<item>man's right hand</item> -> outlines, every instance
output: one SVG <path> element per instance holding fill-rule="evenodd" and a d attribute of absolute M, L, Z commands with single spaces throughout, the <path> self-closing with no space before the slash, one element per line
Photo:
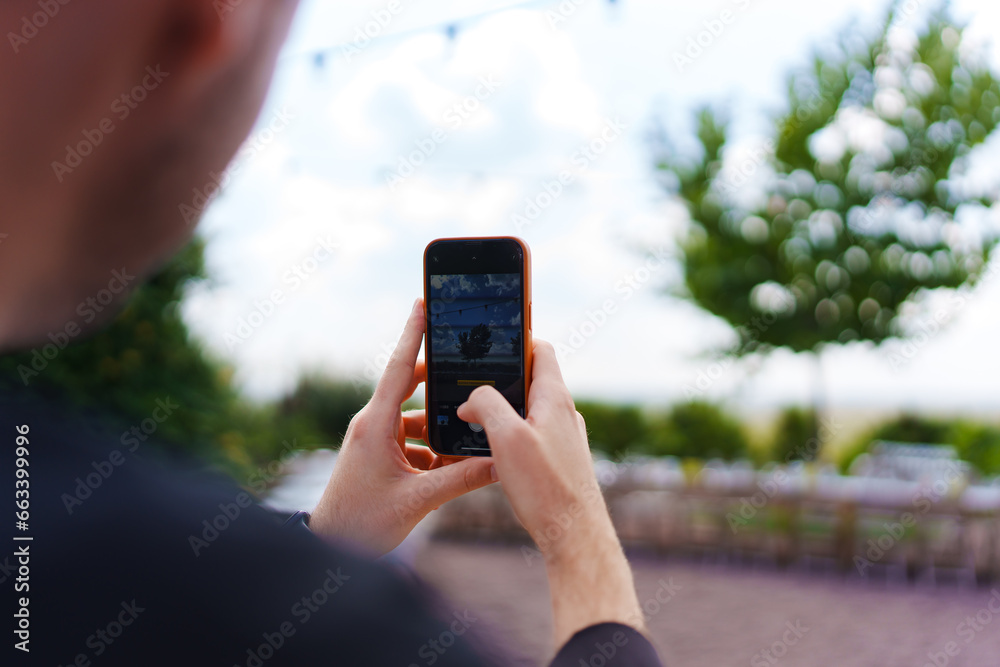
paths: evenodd
<path fill-rule="evenodd" d="M 498 478 L 518 518 L 535 541 L 545 557 L 553 599 L 554 621 L 557 648 L 581 629 L 600 622 L 619 622 L 644 630 L 632 577 L 595 477 L 585 425 L 562 378 L 552 345 L 539 340 L 534 344 L 532 378 L 527 403 L 527 418 L 523 420 L 501 394 L 489 386 L 478 387 L 458 410 L 460 419 L 485 425 Z"/>

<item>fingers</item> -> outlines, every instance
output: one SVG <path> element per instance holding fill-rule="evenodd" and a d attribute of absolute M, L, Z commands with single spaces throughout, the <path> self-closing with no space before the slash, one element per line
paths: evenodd
<path fill-rule="evenodd" d="M 405 400 L 411 398 L 415 392 L 418 385 L 422 383 L 426 380 L 426 366 L 424 360 L 421 359 L 416 361 L 414 368 L 413 376 L 410 384 L 406 392 Z"/>
<path fill-rule="evenodd" d="M 519 440 L 524 440 L 528 426 L 505 398 L 492 386 L 480 386 L 470 394 L 469 399 L 458 408 L 458 416 L 466 422 L 478 423 L 484 426 L 491 448 L 496 452 L 505 449 Z"/>
<path fill-rule="evenodd" d="M 407 443 L 405 446 L 405 450 L 404 454 L 407 460 L 412 467 L 422 470 L 426 470 L 431 469 L 435 462 L 436 456 L 432 450 L 425 446 L 411 444 Z"/>
<path fill-rule="evenodd" d="M 548 342 L 537 338 L 533 340 L 532 365 L 532 379 L 541 378 L 545 380 L 555 380 L 563 384 L 563 380 L 554 347 Z"/>
<path fill-rule="evenodd" d="M 424 500 L 426 507 L 433 508 L 468 492 L 488 485 L 495 481 L 492 477 L 493 462 L 491 458 L 481 458 L 477 457 L 463 460 L 453 464 L 440 467 L 429 471 L 420 476 L 421 496 Z"/>
<path fill-rule="evenodd" d="M 535 339 L 533 350 L 531 386 L 529 392 L 527 408 L 530 413 L 531 405 L 539 395 L 544 396 L 556 391 L 568 392 L 561 374 L 554 348 L 549 342 Z"/>
<path fill-rule="evenodd" d="M 425 327 L 423 308 L 423 301 L 419 298 L 415 303 L 395 349 L 377 386 L 371 404 L 381 417 L 388 417 L 397 411 L 402 403 L 413 391 L 423 376 L 423 370 L 419 375 L 416 361 Z"/>
<path fill-rule="evenodd" d="M 425 411 L 422 409 L 409 411 L 402 413 L 405 437 L 411 439 L 416 439 L 420 440 L 424 439 L 424 433 L 426 425 Z"/>

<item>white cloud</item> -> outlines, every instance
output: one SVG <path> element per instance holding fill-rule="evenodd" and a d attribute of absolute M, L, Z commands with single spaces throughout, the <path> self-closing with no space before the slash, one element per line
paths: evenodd
<path fill-rule="evenodd" d="M 671 55 L 731 2 L 664 3 L 651 0 L 585 3 L 554 31 L 539 11 L 517 10 L 468 22 L 451 42 L 441 30 L 407 32 L 460 12 L 473 16 L 488 5 L 462 6 L 431 0 L 408 8 L 358 57 L 347 63 L 338 48 L 380 3 L 345 5 L 306 2 L 281 65 L 269 108 L 287 104 L 297 110 L 295 122 L 242 170 L 212 208 L 203 226 L 214 287 L 196 290 L 184 305 L 193 329 L 213 350 L 235 361 L 241 383 L 255 396 L 272 396 L 290 386 L 300 369 L 318 366 L 357 378 L 377 368 L 396 340 L 414 298 L 422 293 L 422 250 L 431 239 L 444 236 L 519 234 L 531 244 L 534 260 L 534 327 L 536 336 L 564 343 L 610 301 L 617 308 L 564 364 L 566 380 L 580 395 L 661 403 L 679 397 L 711 361 L 700 354 L 732 342 L 732 330 L 690 304 L 666 298 L 662 289 L 680 284 L 677 266 L 669 261 L 628 293 L 625 280 L 640 277 L 646 252 L 667 243 L 682 225 L 683 212 L 666 200 L 652 177 L 645 133 L 651 115 L 663 111 L 673 120 L 686 118 L 694 105 L 713 100 L 734 109 L 737 155 L 767 131 L 765 112 L 781 102 L 786 70 L 806 60 L 810 47 L 824 43 L 856 12 L 868 25 L 885 7 L 860 1 L 819 4 L 776 0 L 766 6 L 753 3 L 692 66 L 678 73 Z M 937 405 L 987 400 L 1000 363 L 991 350 L 998 333 L 995 288 L 989 288 L 900 372 L 888 371 L 881 353 L 854 346 L 832 351 L 827 365 L 829 401 Z M 803 359 L 779 352 L 755 370 L 742 363 L 712 385 L 712 396 L 735 396 L 748 403 L 793 401 L 809 393 L 811 369 Z M 332 233 L 343 248 L 283 303 L 245 343 L 228 350 L 224 338 L 272 288 L 284 288 L 282 276 L 324 233 Z M 571 168 L 570 156 L 616 115 L 628 122 L 628 129 L 528 226 L 518 229 L 510 219 L 562 169 Z M 436 127 L 447 131 L 447 138 L 401 186 L 390 192 L 384 176 Z M 474 93 L 479 77 L 493 75 L 502 83 L 459 128 L 443 119 L 448 107 Z M 877 144 L 886 137 L 879 119 L 844 125 L 832 147 Z M 969 35 L 993 35 L 998 9 L 986 3 L 957 2 L 957 10 L 972 17 Z M 977 188 L 992 184 L 977 174 L 1000 174 L 993 149 L 975 157 Z M 329 46 L 325 69 L 315 70 L 310 50 Z"/>

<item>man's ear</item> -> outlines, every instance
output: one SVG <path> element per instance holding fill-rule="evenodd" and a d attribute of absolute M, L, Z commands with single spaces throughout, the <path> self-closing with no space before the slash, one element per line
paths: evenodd
<path fill-rule="evenodd" d="M 288 4 L 283 0 L 172 0 L 161 5 L 166 15 L 162 17 L 159 37 L 154 41 L 150 62 L 162 63 L 164 68 L 179 75 L 174 77 L 174 83 L 181 79 L 194 89 L 195 95 L 202 88 L 211 84 L 214 79 L 245 57 L 253 48 L 266 26 L 261 24 L 270 19 L 269 4 Z"/>

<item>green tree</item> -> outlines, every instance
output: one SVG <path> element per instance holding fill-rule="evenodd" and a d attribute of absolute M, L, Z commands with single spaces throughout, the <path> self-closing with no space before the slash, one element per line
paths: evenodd
<path fill-rule="evenodd" d="M 509 338 L 513 350 L 517 357 L 521 357 L 522 340 L 522 336 L 520 330 L 515 336 Z"/>
<path fill-rule="evenodd" d="M 470 331 L 459 333 L 456 345 L 465 361 L 472 361 L 483 358 L 488 354 L 492 347 L 493 343 L 491 340 L 492 332 L 490 328 L 487 324 L 482 323 L 474 326 Z"/>
<path fill-rule="evenodd" d="M 730 460 L 745 457 L 747 453 L 747 440 L 739 423 L 714 404 L 698 401 L 675 405 L 652 434 L 651 450 L 653 454 L 706 459 L 719 458 Z"/>
<path fill-rule="evenodd" d="M 684 255 L 684 295 L 734 327 L 738 335 L 736 356 L 782 347 L 818 354 L 825 344 L 864 340 L 879 343 L 889 337 L 906 335 L 899 321 L 902 306 L 923 291 L 973 284 L 984 268 L 996 236 L 979 236 L 964 223 L 996 203 L 997 191 L 977 191 L 963 180 L 973 150 L 989 136 L 1000 119 L 1000 87 L 986 64 L 985 54 L 959 49 L 963 30 L 941 9 L 934 13 L 913 40 L 889 38 L 895 16 L 891 10 L 881 30 L 868 39 L 851 30 L 788 80 L 786 112 L 775 119 L 770 148 L 737 165 L 723 160 L 728 138 L 728 120 L 706 107 L 697 112 L 696 155 L 682 156 L 664 139 L 658 164 L 671 190 L 687 205 L 691 222 L 680 244 Z"/>
<path fill-rule="evenodd" d="M 159 401 L 177 405 L 149 437 L 169 450 L 194 455 L 236 474 L 238 480 L 255 465 L 276 458 L 291 448 L 310 447 L 324 440 L 310 420 L 294 415 L 279 415 L 273 406 L 252 404 L 240 396 L 231 383 L 232 370 L 209 357 L 191 336 L 180 314 L 179 303 L 190 283 L 205 279 L 202 242 L 195 240 L 133 294 L 124 308 L 108 326 L 65 347 L 39 371 L 33 350 L 0 357 L 0 374 L 13 386 L 54 388 L 78 404 L 100 408 L 102 412 L 116 416 L 124 430 L 149 420 Z"/>

